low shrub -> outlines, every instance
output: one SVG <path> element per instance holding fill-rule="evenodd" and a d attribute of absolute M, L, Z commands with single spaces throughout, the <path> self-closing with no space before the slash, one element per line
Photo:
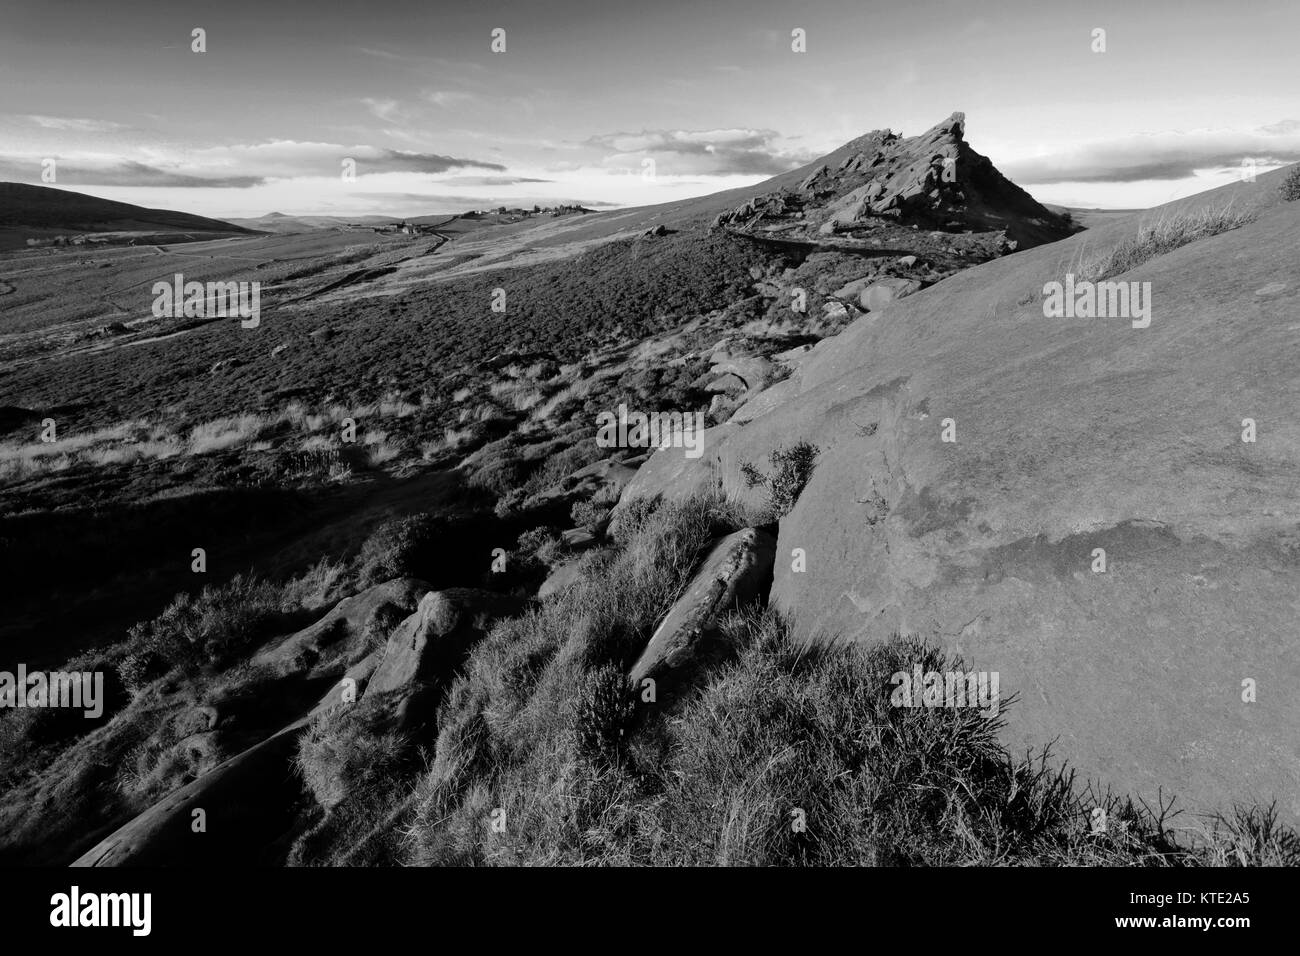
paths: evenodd
<path fill-rule="evenodd" d="M 179 593 L 157 618 L 131 626 L 128 633 L 127 650 L 118 670 L 121 680 L 132 693 L 173 670 L 192 675 L 205 667 L 224 668 L 242 658 L 247 650 L 269 637 L 284 619 L 281 589 L 264 581 L 237 574 L 228 584 L 217 586 L 206 586 L 195 596 Z"/>
<path fill-rule="evenodd" d="M 1208 207 L 1198 212 L 1180 214 L 1167 219 L 1141 225 L 1134 236 L 1124 240 L 1109 252 L 1079 267 L 1080 278 L 1087 281 L 1101 281 L 1127 272 L 1143 263 L 1193 242 L 1229 231 L 1249 223 L 1255 217 L 1252 213 L 1234 210 L 1229 204 L 1217 209 Z"/>
<path fill-rule="evenodd" d="M 791 511 L 803 489 L 810 479 L 820 450 L 815 445 L 802 440 L 791 447 L 774 449 L 769 456 L 771 474 L 765 474 L 748 461 L 741 466 L 741 475 L 747 487 L 752 488 L 761 485 L 767 488 L 770 509 L 778 517 L 783 517 Z"/>
<path fill-rule="evenodd" d="M 421 576 L 421 572 L 435 561 L 440 544 L 445 545 L 445 522 L 429 513 L 421 513 L 389 520 L 381 525 L 363 542 L 360 555 L 361 581 L 364 587 L 403 576 Z"/>
<path fill-rule="evenodd" d="M 575 751 L 579 757 L 591 761 L 617 763 L 621 758 L 625 735 L 629 732 L 635 716 L 635 699 L 626 677 L 620 668 L 611 664 L 605 664 L 585 674 L 579 687 L 574 710 L 573 734 Z"/>
<path fill-rule="evenodd" d="M 323 808 L 330 809 L 346 799 L 364 800 L 383 788 L 403 762 L 409 741 L 401 734 L 386 727 L 392 716 L 386 708 L 365 702 L 333 709 L 315 718 L 299 742 L 296 765 L 305 785 Z"/>
<path fill-rule="evenodd" d="M 1280 186 L 1280 191 L 1282 198 L 1286 201 L 1293 201 L 1300 200 L 1300 164 L 1293 165 Z"/>

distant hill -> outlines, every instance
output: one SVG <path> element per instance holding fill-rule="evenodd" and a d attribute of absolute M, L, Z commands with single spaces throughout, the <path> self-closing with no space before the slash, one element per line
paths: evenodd
<path fill-rule="evenodd" d="M 245 234 L 254 231 L 228 222 L 169 210 L 153 209 L 98 198 L 69 190 L 15 183 L 0 183 L 0 246 L 23 246 L 25 238 L 48 238 L 57 233 L 72 234 L 116 232 L 165 233 Z"/>
<path fill-rule="evenodd" d="M 233 218 L 228 221 L 235 225 L 252 230 L 286 234 L 311 232 L 323 230 L 342 229 L 358 226 L 373 226 L 395 221 L 395 217 L 387 216 L 365 215 L 352 217 L 317 215 L 289 215 L 278 212 L 272 212 L 258 218 Z"/>

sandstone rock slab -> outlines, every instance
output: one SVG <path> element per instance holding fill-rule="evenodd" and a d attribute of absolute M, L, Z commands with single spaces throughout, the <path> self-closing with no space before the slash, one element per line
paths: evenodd
<path fill-rule="evenodd" d="M 720 615 L 757 599 L 766 589 L 772 572 L 776 543 L 772 536 L 758 529 L 750 528 L 733 533 L 722 539 L 713 547 L 687 588 L 655 631 L 642 654 L 629 673 L 634 684 L 649 676 L 659 681 L 680 679 L 686 675 L 702 650 L 702 644 L 716 627 Z"/>

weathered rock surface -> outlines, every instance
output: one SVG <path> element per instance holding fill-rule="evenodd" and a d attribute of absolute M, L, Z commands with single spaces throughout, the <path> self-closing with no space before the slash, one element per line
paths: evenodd
<path fill-rule="evenodd" d="M 494 619 L 518 612 L 520 602 L 516 598 L 478 589 L 453 588 L 429 593 L 422 598 L 416 611 L 399 625 L 389 638 L 382 656 L 366 689 L 366 697 L 396 692 L 404 696 L 414 696 L 444 684 L 462 660 L 469 647 Z"/>
<path fill-rule="evenodd" d="M 688 587 L 653 634 L 645 650 L 629 673 L 634 684 L 649 676 L 660 682 L 678 679 L 688 672 L 722 613 L 755 600 L 765 591 L 771 576 L 776 546 L 775 538 L 761 530 L 750 528 L 728 535 L 714 546 Z"/>
<path fill-rule="evenodd" d="M 705 430 L 702 443 L 703 453 L 697 458 L 688 457 L 684 448 L 657 449 L 640 469 L 624 489 L 619 506 L 614 509 L 613 520 L 617 521 L 617 516 L 626 502 L 645 496 L 650 497 L 661 494 L 671 498 L 685 498 L 696 492 L 718 486 L 720 479 L 718 468 L 719 460 L 713 449 L 722 443 L 724 437 L 738 430 L 738 424 L 728 423 Z"/>
<path fill-rule="evenodd" d="M 890 224 L 957 232 L 1004 233 L 1023 248 L 1067 236 L 1072 228 L 999 173 L 989 160 L 966 145 L 964 113 L 955 113 L 923 134 L 905 139 L 887 129 L 866 134 L 824 158 L 836 162 L 833 169 L 826 161 L 799 179 L 788 178 L 782 187 L 752 198 L 715 220 L 716 226 L 826 242 Z"/>
<path fill-rule="evenodd" d="M 1158 787 L 1192 811 L 1274 799 L 1289 822 L 1300 819 L 1300 632 L 1300 380 L 1297 376 L 1300 280 L 1282 265 L 1300 255 L 1300 204 L 1277 200 L 1281 171 L 1152 210 L 1150 221 L 1225 207 L 1259 213 L 1256 222 L 1152 258 L 1116 279 L 1151 283 L 1151 325 L 1135 329 L 1130 318 L 1045 318 L 1043 284 L 1064 281 L 1066 265 L 1104 253 L 1137 232 L 1138 219 L 1114 221 L 1064 241 L 984 263 L 890 305 L 887 322 L 868 315 L 814 349 L 782 396 L 741 427 L 706 433 L 709 458 L 762 462 L 772 449 L 804 438 L 822 449 L 811 481 L 781 525 L 778 553 L 807 550 L 806 573 L 777 561 L 771 602 L 790 614 L 801 639 L 879 641 L 896 632 L 918 635 L 964 655 L 970 668 L 1000 672 L 1002 694 L 1021 697 L 1008 716 L 1007 743 L 1016 749 L 1048 743 L 1084 775 L 1154 801 Z M 673 452 L 657 451 L 628 489 L 681 497 L 703 483 Z M 727 492 L 742 490 L 734 471 L 719 471 Z M 1241 441 L 1246 418 L 1257 422 L 1257 441 Z M 1241 700 L 1249 681 L 1257 682 L 1255 703 Z M 1093 572 L 1099 549 L 1105 551 L 1106 572 Z M 950 423 L 956 442 L 941 440 Z"/>
<path fill-rule="evenodd" d="M 407 614 L 414 610 L 421 597 L 432 590 L 427 583 L 413 578 L 403 577 L 376 585 L 341 601 L 315 623 L 259 651 L 254 657 L 254 663 L 270 665 L 283 672 L 304 671 L 313 677 L 342 672 L 347 666 L 348 652 L 356 650 L 363 642 L 365 628 L 374 613 L 386 606 Z"/>
<path fill-rule="evenodd" d="M 633 479 L 639 465 L 644 463 L 645 455 L 620 459 L 611 457 L 580 468 L 552 487 L 532 496 L 530 503 L 539 504 L 554 500 L 596 497 L 603 500 L 614 501 L 618 499 L 627 483 Z"/>
<path fill-rule="evenodd" d="M 538 599 L 544 599 L 565 589 L 578 581 L 581 577 L 580 567 L 581 559 L 573 559 L 560 564 L 551 572 L 540 587 L 537 594 Z"/>
<path fill-rule="evenodd" d="M 879 311 L 896 300 L 918 291 L 922 285 L 918 280 L 894 277 L 879 280 L 862 289 L 857 296 L 858 305 L 866 311 Z"/>
<path fill-rule="evenodd" d="M 232 757 L 171 794 L 118 828 L 72 863 L 75 867 L 142 866 L 193 866 L 209 864 L 268 865 L 280 862 L 269 854 L 274 844 L 294 825 L 301 788 L 291 766 L 300 736 L 315 716 L 346 704 L 341 685 L 332 687 L 311 710 L 266 739 Z M 354 690 L 365 687 L 368 675 L 375 667 L 377 655 L 373 653 L 347 670 L 345 676 L 357 681 Z M 195 832 L 196 811 L 202 811 L 205 832 Z"/>

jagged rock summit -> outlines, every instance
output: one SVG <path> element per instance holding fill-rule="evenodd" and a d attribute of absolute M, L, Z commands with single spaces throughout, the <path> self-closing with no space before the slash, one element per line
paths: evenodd
<path fill-rule="evenodd" d="M 889 130 L 877 130 L 860 137 L 819 161 L 794 184 L 781 177 L 768 182 L 777 187 L 717 216 L 713 226 L 763 236 L 824 244 L 833 241 L 843 249 L 846 243 L 908 245 L 908 237 L 897 235 L 900 229 L 983 236 L 989 257 L 1061 238 L 1076 230 L 1066 219 L 1050 211 L 1001 174 L 987 158 L 971 149 L 964 139 L 965 115 L 958 111 L 920 136 L 904 138 Z"/>

